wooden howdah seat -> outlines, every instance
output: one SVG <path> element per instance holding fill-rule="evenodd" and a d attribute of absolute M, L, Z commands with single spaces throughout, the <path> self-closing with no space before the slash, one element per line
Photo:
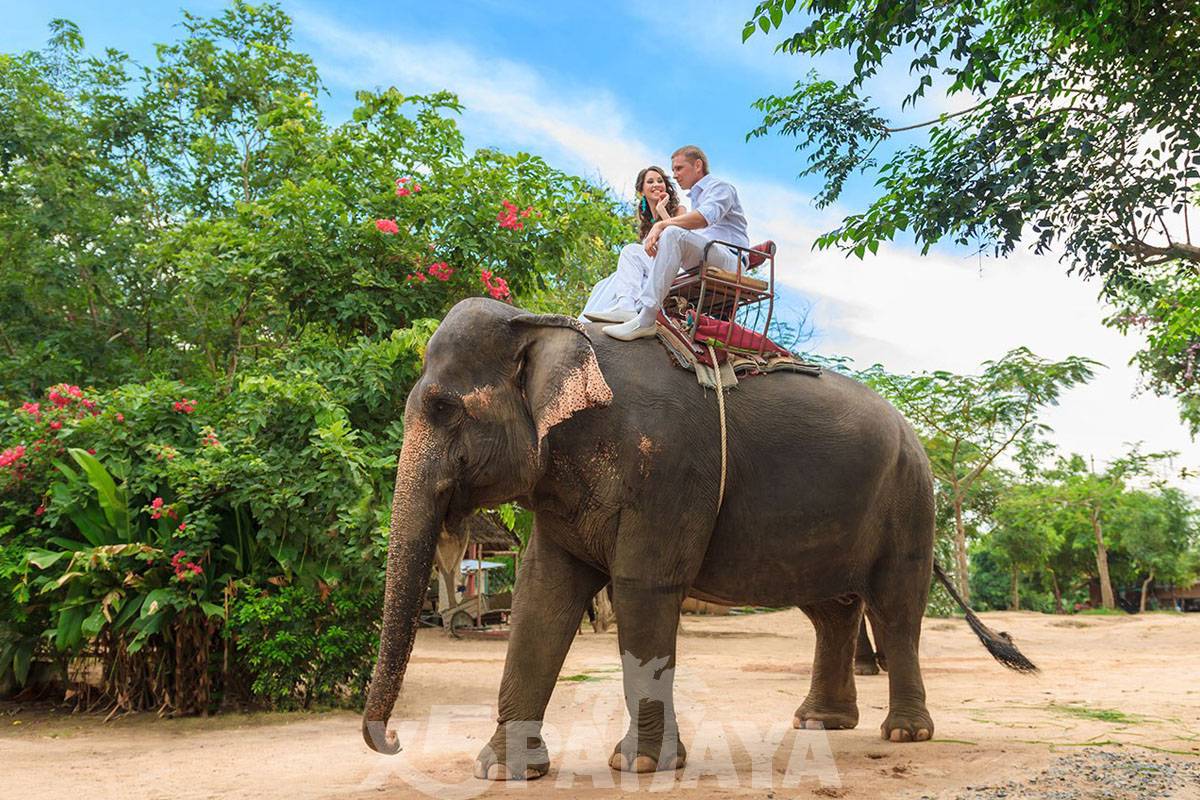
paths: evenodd
<path fill-rule="evenodd" d="M 701 265 L 680 273 L 673 282 L 667 298 L 675 297 L 700 314 L 722 320 L 739 322 L 765 335 L 768 331 L 773 313 L 776 244 L 769 240 L 748 248 L 714 240 L 706 244 Z M 732 272 L 708 264 L 709 251 L 714 247 L 727 247 L 740 255 L 737 272 Z M 756 307 L 754 324 L 749 325 L 746 313 L 738 320 L 738 313 L 750 307 Z M 748 274 L 752 270 L 758 270 L 765 265 L 766 271 L 765 280 Z M 765 321 L 762 313 L 765 304 Z"/>

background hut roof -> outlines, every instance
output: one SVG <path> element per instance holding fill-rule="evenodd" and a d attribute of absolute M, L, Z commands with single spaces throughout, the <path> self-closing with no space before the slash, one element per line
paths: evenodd
<path fill-rule="evenodd" d="M 480 545 L 491 550 L 506 550 L 518 548 L 520 543 L 516 535 L 490 517 L 484 514 L 473 514 L 462 522 L 461 529 L 467 533 L 469 543 Z"/>

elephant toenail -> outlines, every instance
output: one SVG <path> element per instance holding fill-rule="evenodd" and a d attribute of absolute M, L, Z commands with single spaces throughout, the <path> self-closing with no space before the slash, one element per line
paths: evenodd
<path fill-rule="evenodd" d="M 804 723 L 800 717 L 794 717 L 792 723 L 793 729 L 800 729 L 804 727 Z"/>
<path fill-rule="evenodd" d="M 639 773 L 654 772 L 657 767 L 657 762 L 651 757 L 642 755 L 635 758 L 633 771 Z"/>
<path fill-rule="evenodd" d="M 490 780 L 494 780 L 498 781 L 503 780 L 508 780 L 510 776 L 509 776 L 507 768 L 502 764 L 497 763 L 492 765 L 488 768 L 487 777 Z"/>
<path fill-rule="evenodd" d="M 931 734 L 929 730 L 925 729 L 918 729 L 916 733 L 915 740 L 918 741 L 925 741 L 931 739 Z"/>

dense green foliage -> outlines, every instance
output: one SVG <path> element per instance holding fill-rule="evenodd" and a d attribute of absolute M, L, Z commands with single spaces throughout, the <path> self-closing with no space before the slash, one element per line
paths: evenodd
<path fill-rule="evenodd" d="M 1120 309 L 1109 322 L 1122 329 L 1145 329 L 1149 342 L 1136 359 L 1157 391 L 1179 397 L 1183 419 L 1200 431 L 1200 376 L 1194 366 L 1200 347 L 1200 246 L 1193 241 L 1190 216 L 1200 179 L 1200 50 L 1196 46 L 1200 7 L 1192 0 L 993 0 L 874 2 L 865 0 L 767 0 L 758 4 L 743 33 L 745 38 L 798 23 L 776 49 L 805 58 L 846 52 L 852 59 L 848 78 L 841 82 L 810 73 L 790 94 L 759 99 L 764 121 L 751 135 L 794 135 L 808 158 L 803 172 L 825 180 L 817 202 L 833 203 L 856 172 L 878 175 L 876 199 L 818 240 L 819 247 L 839 246 L 860 256 L 907 231 L 925 249 L 944 240 L 1009 255 L 1025 240 L 1038 253 L 1059 253 L 1075 272 L 1103 277 L 1102 295 Z M 909 86 L 900 106 L 919 108 L 943 93 L 958 105 L 912 124 L 892 123 L 866 93 L 871 81 L 906 69 Z"/>
<path fill-rule="evenodd" d="M 290 21 L 277 8 L 236 3 L 214 19 L 184 15 L 180 40 L 158 47 L 154 64 L 139 65 L 115 50 L 91 56 L 74 24 L 57 20 L 45 51 L 0 55 L 0 603 L 0 671 L 25 681 L 32 661 L 95 655 L 104 671 L 103 699 L 123 707 L 195 712 L 249 696 L 280 705 L 336 702 L 365 681 L 373 644 L 391 487 L 406 397 L 437 319 L 461 298 L 486 294 L 544 311 L 572 309 L 632 230 L 628 215 L 605 189 L 553 169 L 534 155 L 465 150 L 453 95 L 406 96 L 396 89 L 359 92 L 350 120 L 334 124 L 320 112 L 320 79 L 311 60 L 291 47 Z"/>

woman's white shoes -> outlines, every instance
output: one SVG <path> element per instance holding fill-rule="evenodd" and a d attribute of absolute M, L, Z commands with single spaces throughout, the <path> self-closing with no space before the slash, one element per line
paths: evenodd
<path fill-rule="evenodd" d="M 621 324 L 605 326 L 602 330 L 608 336 L 624 341 L 633 341 L 638 339 L 656 336 L 656 323 L 644 327 L 640 326 L 640 320 L 636 316 Z"/>
<path fill-rule="evenodd" d="M 582 313 L 585 318 L 594 322 L 605 323 L 624 323 L 635 318 L 637 316 L 636 312 L 619 309 L 604 311 L 592 311 Z"/>

